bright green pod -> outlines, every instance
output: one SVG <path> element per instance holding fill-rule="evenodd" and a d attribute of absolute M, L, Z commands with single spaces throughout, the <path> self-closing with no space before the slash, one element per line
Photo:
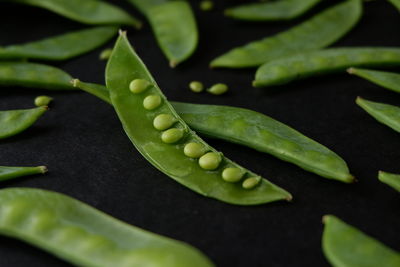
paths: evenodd
<path fill-rule="evenodd" d="M 18 134 L 22 132 L 28 128 L 32 125 L 47 111 L 47 107 L 43 106 L 31 109 L 17 110 L 0 111 L 0 139 L 7 138 Z"/>
<path fill-rule="evenodd" d="M 124 267 L 140 266 L 157 267 L 214 267 L 213 263 L 197 249 L 185 243 L 149 232 L 116 219 L 86 204 L 65 195 L 40 189 L 24 188 L 11 188 L 0 190 L 0 234 L 19 239 L 44 250 L 76 266 L 105 267 L 113 266 Z"/>
<path fill-rule="evenodd" d="M 400 74 L 383 71 L 372 70 L 368 69 L 355 68 L 351 68 L 346 71 L 350 74 L 358 76 L 378 85 L 395 92 L 400 93 Z"/>
<path fill-rule="evenodd" d="M 50 66 L 36 63 L 20 62 L 0 62 L 0 86 L 10 86 L 32 88 L 36 88 L 54 90 L 73 90 L 75 89 L 70 82 L 72 78 L 71 76 L 62 70 L 55 67 Z"/>
<path fill-rule="evenodd" d="M 365 66 L 376 67 L 400 65 L 400 49 L 387 47 L 354 47 L 350 48 L 347 47 L 343 48 L 332 48 L 285 57 L 268 62 L 258 68 L 253 82 L 253 86 L 258 87 L 265 87 L 286 84 L 291 82 L 297 80 L 319 75 L 331 73 L 342 72 L 351 67 L 367 67 Z"/>
<path fill-rule="evenodd" d="M 108 41 L 117 33 L 118 29 L 117 27 L 107 26 L 102 27 L 98 27 L 71 32 L 57 36 L 48 38 L 41 40 L 19 45 L 12 45 L 4 47 L 0 47 L 0 60 L 29 59 L 52 60 L 56 61 L 61 60 L 67 60 L 94 50 Z"/>
<path fill-rule="evenodd" d="M 83 1 L 79 0 L 4 0 L 10 2 L 24 4 L 46 9 L 57 14 L 84 24 L 101 25 L 129 25 L 137 28 L 141 28 L 141 22 L 127 13 L 122 9 L 105 1 L 93 0 L 87 0 Z"/>
<path fill-rule="evenodd" d="M 171 67 L 174 67 L 187 59 L 192 55 L 196 48 L 198 43 L 198 31 L 196 21 L 192 10 L 189 3 L 185 1 L 153 0 L 127 0 L 134 5 L 145 15 L 151 26 L 158 43 L 162 51 L 169 61 Z"/>
<path fill-rule="evenodd" d="M 400 254 L 373 238 L 365 234 L 356 228 L 349 225 L 332 215 L 327 215 L 322 219 L 325 225 L 322 240 L 322 248 L 325 255 L 328 260 L 333 267 L 373 267 L 377 266 L 394 267 L 400 266 Z"/>
<path fill-rule="evenodd" d="M 379 170 L 378 178 L 381 182 L 386 184 L 390 186 L 399 192 L 400 192 L 400 175 L 398 174 L 394 174 L 386 172 L 380 171 Z"/>
<path fill-rule="evenodd" d="M 387 0 L 391 3 L 400 11 L 400 0 Z"/>
<path fill-rule="evenodd" d="M 213 60 L 210 64 L 211 67 L 243 68 L 250 67 L 256 67 L 272 60 L 287 56 L 323 48 L 328 46 L 335 42 L 351 30 L 360 19 L 362 14 L 362 0 L 346 0 L 316 15 L 310 19 L 288 30 L 273 36 L 257 41 L 250 42 L 247 45 L 235 48 Z"/>
<path fill-rule="evenodd" d="M 20 177 L 38 174 L 43 174 L 47 172 L 47 168 L 45 166 L 31 167 L 18 167 L 0 166 L 0 181 L 4 181 L 9 180 Z"/>
<path fill-rule="evenodd" d="M 245 4 L 230 8 L 225 11 L 225 15 L 232 18 L 241 20 L 252 21 L 270 21 L 291 20 L 299 17 L 318 4 L 321 0 L 281 0 L 276 2 L 256 3 Z"/>
<path fill-rule="evenodd" d="M 357 104 L 378 121 L 386 125 L 396 131 L 400 133 L 400 107 L 395 106 L 387 104 L 370 101 L 358 97 L 356 101 Z"/>
<path fill-rule="evenodd" d="M 241 185 L 224 182 L 221 178 L 221 171 L 228 166 L 242 168 L 223 156 L 218 169 L 209 172 L 201 168 L 196 160 L 186 156 L 184 152 L 184 145 L 191 142 L 201 143 L 211 152 L 218 153 L 195 134 L 179 116 L 160 90 L 155 81 L 143 63 L 135 53 L 125 35 L 122 33 L 115 46 L 113 54 L 108 62 L 106 70 L 106 81 L 112 103 L 123 125 L 124 130 L 132 142 L 145 158 L 158 169 L 173 179 L 194 191 L 205 196 L 211 197 L 228 203 L 240 205 L 255 205 L 274 201 L 291 199 L 292 195 L 263 178 L 255 190 L 244 190 Z M 185 137 L 177 144 L 166 144 L 161 140 L 159 131 L 153 128 L 153 118 L 160 113 L 169 114 L 176 118 L 180 129 L 185 130 Z M 146 79 L 154 85 L 148 89 L 148 93 L 161 96 L 162 104 L 154 111 L 144 109 L 142 104 L 146 94 L 132 94 L 129 90 L 129 82 L 135 79 Z M 252 176 L 258 176 L 247 169 L 246 174 Z"/>
<path fill-rule="evenodd" d="M 48 96 L 46 96 L 42 95 L 44 96 L 39 96 L 35 98 L 34 102 L 35 106 L 39 107 L 43 106 L 47 106 L 52 102 L 53 98 Z"/>
<path fill-rule="evenodd" d="M 111 102 L 108 89 L 103 85 L 93 83 L 89 83 L 83 82 L 78 79 L 72 79 L 70 82 L 74 88 L 80 89 L 95 96 L 104 101 L 110 104 L 111 104 Z"/>

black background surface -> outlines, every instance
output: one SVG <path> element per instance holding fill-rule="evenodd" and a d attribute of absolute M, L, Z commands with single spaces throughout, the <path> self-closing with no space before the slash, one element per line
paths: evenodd
<path fill-rule="evenodd" d="M 35 187 L 65 193 L 130 224 L 192 244 L 204 252 L 219 266 L 328 266 L 321 250 L 320 241 L 323 228 L 321 217 L 325 214 L 334 214 L 380 240 L 395 249 L 400 250 L 400 238 L 398 234 L 400 222 L 399 208 L 400 198 L 396 192 L 376 179 L 378 169 L 400 173 L 400 151 L 399 134 L 374 120 L 353 102 L 358 95 L 370 100 L 400 105 L 400 95 L 346 74 L 333 75 L 305 80 L 278 88 L 258 89 L 250 87 L 255 70 L 209 70 L 208 65 L 212 59 L 231 48 L 284 30 L 304 19 L 280 23 L 254 23 L 234 21 L 221 15 L 224 8 L 243 1 L 218 1 L 212 12 L 200 12 L 196 1 L 192 1 L 200 29 L 200 42 L 198 50 L 190 60 L 175 69 L 170 69 L 157 45 L 147 23 L 141 31 L 129 29 L 129 38 L 169 99 L 197 103 L 224 104 L 248 108 L 267 114 L 325 145 L 344 158 L 359 182 L 351 185 L 325 179 L 263 153 L 244 147 L 216 140 L 207 140 L 227 156 L 286 189 L 294 195 L 294 203 L 279 202 L 253 207 L 234 206 L 200 196 L 175 182 L 151 166 L 135 149 L 125 134 L 112 107 L 91 95 L 79 92 L 60 92 L 15 88 L 1 88 L 0 93 L 0 110 L 32 107 L 34 96 L 47 94 L 55 98 L 51 110 L 30 129 L 19 135 L 0 142 L 0 166 L 48 165 L 50 171 L 47 175 L 22 178 L 1 184 L 1 187 Z M 86 27 L 41 9 L 0 3 L 0 44 L 4 45 L 30 41 Z M 364 17 L 351 33 L 335 44 L 335 46 L 399 46 L 400 13 L 386 1 L 380 0 L 365 3 Z M 69 266 L 68 264 L 40 250 L 13 239 L 0 237 L 0 266 Z M 57 65 L 83 81 L 103 83 L 105 63 L 98 60 L 99 49 L 86 55 Z M 186 88 L 191 80 L 201 80 L 207 85 L 218 82 L 226 82 L 232 88 L 227 95 L 194 94 Z M 139 17 L 138 12 L 124 1 L 113 1 Z M 315 13 L 337 1 L 326 1 L 310 13 Z"/>

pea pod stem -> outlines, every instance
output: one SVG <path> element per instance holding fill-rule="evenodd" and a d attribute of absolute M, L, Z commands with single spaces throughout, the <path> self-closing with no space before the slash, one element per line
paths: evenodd
<path fill-rule="evenodd" d="M 0 182 L 3 181 L 9 180 L 20 177 L 38 174 L 43 174 L 47 172 L 48 171 L 46 166 L 30 167 L 16 167 L 4 166 L 0 166 Z"/>

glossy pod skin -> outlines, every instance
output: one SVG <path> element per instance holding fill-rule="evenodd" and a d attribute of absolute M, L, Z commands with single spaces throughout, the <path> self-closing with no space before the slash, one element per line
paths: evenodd
<path fill-rule="evenodd" d="M 323 219 L 325 226 L 323 234 L 322 243 L 323 252 L 330 263 L 333 267 L 373 267 L 377 266 L 394 267 L 400 266 L 400 254 L 376 240 L 372 238 L 355 228 L 347 224 L 336 217 L 331 215 L 326 215 Z"/>
<path fill-rule="evenodd" d="M 4 181 L 9 180 L 20 177 L 38 174 L 43 174 L 47 172 L 47 168 L 45 166 L 31 167 L 18 167 L 0 166 L 0 181 Z"/>
<path fill-rule="evenodd" d="M 367 69 L 355 68 L 351 68 L 346 71 L 350 74 L 358 76 L 378 85 L 395 92 L 400 93 L 400 74 L 390 72 L 373 70 Z"/>
<path fill-rule="evenodd" d="M 281 0 L 276 2 L 258 3 L 254 3 L 246 4 L 230 8 L 225 11 L 225 15 L 232 18 L 241 20 L 254 21 L 269 21 L 290 20 L 294 19 L 302 15 L 320 2 L 321 0 Z"/>
<path fill-rule="evenodd" d="M 97 25 L 129 25 L 137 28 L 141 28 L 141 22 L 118 7 L 101 0 L 84 0 L 86 1 L 78 0 L 0 0 L 0 2 L 4 1 L 29 5 L 37 7 L 43 8 L 75 21 L 86 24 Z"/>
<path fill-rule="evenodd" d="M 362 5 L 361 0 L 346 0 L 316 15 L 310 19 L 288 30 L 273 36 L 257 41 L 250 42 L 247 45 L 235 48 L 213 60 L 210 64 L 211 67 L 241 68 L 252 67 L 256 67 L 275 59 L 307 51 L 311 51 L 326 47 L 339 39 L 352 29 L 361 17 L 362 11 Z"/>
<path fill-rule="evenodd" d="M 18 110 L 0 111 L 0 139 L 4 139 L 13 136 L 22 132 L 28 128 L 32 125 L 47 111 L 47 107 L 43 106 L 39 107 L 30 109 Z"/>
<path fill-rule="evenodd" d="M 378 121 L 388 126 L 394 130 L 400 133 L 400 107 L 395 106 L 387 104 L 370 101 L 357 97 L 356 103 L 368 113 Z"/>
<path fill-rule="evenodd" d="M 400 192 L 400 175 L 381 171 L 379 171 L 378 178 L 381 182 L 386 184 L 388 185 L 399 192 Z"/>
<path fill-rule="evenodd" d="M 54 90 L 75 90 L 75 89 L 70 82 L 72 78 L 71 76 L 62 70 L 52 66 L 35 63 L 21 62 L 0 62 L 0 86 L 19 86 L 29 88 L 36 88 Z"/>
<path fill-rule="evenodd" d="M 234 163 L 212 148 L 196 135 L 179 116 L 164 96 L 151 75 L 131 47 L 124 33 L 122 33 L 116 44 L 112 55 L 108 63 L 106 71 L 106 82 L 112 103 L 122 123 L 126 133 L 139 152 L 151 163 L 162 172 L 183 185 L 200 194 L 225 202 L 238 205 L 253 205 L 266 203 L 279 200 L 290 200 L 292 195 L 263 178 L 253 190 L 244 189 L 239 183 L 229 183 L 224 181 L 220 175 L 224 167 L 236 167 L 246 173 L 244 178 L 259 176 Z M 174 144 L 165 143 L 161 139 L 163 134 L 154 128 L 153 123 L 154 118 L 161 114 L 168 114 L 176 118 L 174 129 L 182 131 L 183 135 L 181 139 Z M 184 145 L 192 142 L 199 143 L 208 151 L 212 152 L 205 161 L 190 158 L 184 154 Z M 134 94 L 129 90 L 131 82 L 138 79 L 149 81 L 151 86 L 141 93 Z M 152 110 L 144 110 L 142 101 L 151 95 L 160 97 L 162 101 L 158 107 Z M 207 164 L 213 162 L 217 156 L 219 157 L 218 168 L 211 170 L 205 170 L 214 165 Z M 204 162 L 204 168 L 199 167 Z"/>
<path fill-rule="evenodd" d="M 183 0 L 176 1 L 160 0 L 128 0 L 134 5 L 146 16 L 152 28 L 158 43 L 163 52 L 169 61 L 171 67 L 174 67 L 188 58 L 192 55 L 196 48 L 198 43 L 198 30 L 194 15 L 189 3 Z"/>
<path fill-rule="evenodd" d="M 253 82 L 253 86 L 258 87 L 265 87 L 286 84 L 296 80 L 329 73 L 342 72 L 350 67 L 381 66 L 389 66 L 400 65 L 400 48 L 378 47 L 364 48 L 333 48 L 301 54 L 286 57 L 271 61 L 259 67 L 257 71 Z"/>
<path fill-rule="evenodd" d="M 77 200 L 58 193 L 37 189 L 20 188 L 0 189 L 0 233 L 26 242 L 43 249 L 56 256 L 77 266 L 98 267 L 109 266 L 130 267 L 135 266 L 158 267 L 185 267 L 189 266 L 198 267 L 210 267 L 214 266 L 203 254 L 196 249 L 184 243 L 149 232 L 118 220 Z"/>
<path fill-rule="evenodd" d="M 56 60 L 66 60 L 75 57 L 93 50 L 102 45 L 113 37 L 117 33 L 118 29 L 117 27 L 109 26 L 104 26 L 102 27 L 98 27 L 77 31 L 71 32 L 42 40 L 19 45 L 12 45 L 5 47 L 0 47 L 0 60 L 25 59 Z"/>

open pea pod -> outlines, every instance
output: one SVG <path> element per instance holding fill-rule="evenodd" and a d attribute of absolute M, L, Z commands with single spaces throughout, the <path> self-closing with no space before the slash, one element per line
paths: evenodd
<path fill-rule="evenodd" d="M 47 65 L 35 63 L 21 62 L 0 62 L 0 86 L 19 86 L 29 88 L 36 88 L 54 90 L 75 90 L 75 89 L 70 82 L 72 78 L 69 74 L 58 68 Z"/>
<path fill-rule="evenodd" d="M 242 205 L 252 205 L 266 203 L 279 200 L 290 200 L 291 196 L 288 192 L 231 161 L 212 148 L 196 135 L 179 116 L 158 87 L 150 73 L 131 47 L 124 33 L 122 33 L 116 44 L 106 69 L 106 81 L 107 87 L 110 92 L 110 99 L 121 121 L 127 135 L 138 150 L 151 164 L 170 177 L 183 185 L 200 194 L 233 204 Z M 229 168 L 235 172 L 235 182 L 227 182 L 222 176 L 222 172 Z"/>
<path fill-rule="evenodd" d="M 38 174 L 43 174 L 47 172 L 47 168 L 45 166 L 29 167 L 16 167 L 4 166 L 0 166 L 0 181 L 4 181 L 9 180 L 20 177 Z"/>
<path fill-rule="evenodd" d="M 400 93 L 400 74 L 396 73 L 366 69 L 358 68 L 351 68 L 346 71 L 350 74 L 358 76 L 378 85 L 395 92 Z"/>
<path fill-rule="evenodd" d="M 141 28 L 141 22 L 127 13 L 123 10 L 116 6 L 111 4 L 106 1 L 92 0 L 16 0 L 0 0 L 0 2 L 4 1 L 34 6 L 46 9 L 65 17 L 85 24 L 100 25 L 129 25 L 137 28 Z"/>
<path fill-rule="evenodd" d="M 12 45 L 4 47 L 0 47 L 0 60 L 25 59 L 58 60 L 66 60 L 75 57 L 93 50 L 102 45 L 113 37 L 117 33 L 118 29 L 117 27 L 109 26 L 101 26 L 103 27 L 98 27 L 71 32 L 37 41 L 19 45 Z"/>
<path fill-rule="evenodd" d="M 400 107 L 395 106 L 387 104 L 370 101 L 358 97 L 356 101 L 357 104 L 378 121 L 386 125 L 396 131 L 400 133 Z"/>
<path fill-rule="evenodd" d="M 400 192 L 400 175 L 386 172 L 380 171 L 378 175 L 378 179 L 383 183 L 387 184 L 388 185 L 399 192 Z"/>
<path fill-rule="evenodd" d="M 152 28 L 158 43 L 161 49 L 169 61 L 171 67 L 174 67 L 185 60 L 190 57 L 197 47 L 198 41 L 198 32 L 195 18 L 189 3 L 184 0 L 169 1 L 167 0 L 127 0 L 138 8 L 146 17 Z"/>
<path fill-rule="evenodd" d="M 241 20 L 254 21 L 269 21 L 290 20 L 294 19 L 302 15 L 313 7 L 322 0 L 281 0 L 276 2 L 256 3 L 244 4 L 239 6 L 233 7 L 225 10 L 225 15 L 232 18 Z"/>
<path fill-rule="evenodd" d="M 323 234 L 322 243 L 323 252 L 330 263 L 335 267 L 374 267 L 379 266 L 392 267 L 396 267 L 400 266 L 400 254 L 376 240 L 372 238 L 355 228 L 347 224 L 336 217 L 331 215 L 326 215 L 323 219 L 325 226 Z"/>
<path fill-rule="evenodd" d="M 196 249 L 184 243 L 146 231 L 118 220 L 98 210 L 70 197 L 57 193 L 38 189 L 20 188 L 0 189 L 0 234 L 19 239 L 43 249 L 56 256 L 78 266 L 88 266 L 104 267 L 108 266 L 129 267 L 135 266 L 158 267 L 210 267 L 215 266 L 203 254 Z"/>
<path fill-rule="evenodd" d="M 30 109 L 16 110 L 0 111 L 0 139 L 4 139 L 13 136 L 22 132 L 28 128 L 32 125 L 47 111 L 47 107 L 42 106 L 40 107 Z"/>

